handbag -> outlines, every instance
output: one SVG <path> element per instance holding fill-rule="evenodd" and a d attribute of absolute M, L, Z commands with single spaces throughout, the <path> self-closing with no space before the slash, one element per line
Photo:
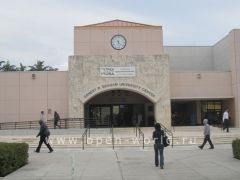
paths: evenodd
<path fill-rule="evenodd" d="M 169 141 L 168 136 L 164 136 L 163 139 L 163 143 L 164 147 L 165 147 L 169 146 L 170 142 L 170 139 Z"/>
<path fill-rule="evenodd" d="M 50 132 L 48 128 L 46 127 L 44 131 L 44 135 L 47 137 L 50 136 Z"/>

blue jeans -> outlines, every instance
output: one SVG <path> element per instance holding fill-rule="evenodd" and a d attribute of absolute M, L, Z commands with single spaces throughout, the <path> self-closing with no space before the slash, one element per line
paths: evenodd
<path fill-rule="evenodd" d="M 160 155 L 160 166 L 164 166 L 164 156 L 163 155 L 164 145 L 160 143 L 156 143 L 155 145 L 154 143 L 155 157 L 155 165 L 158 166 L 159 164 L 158 151 Z"/>

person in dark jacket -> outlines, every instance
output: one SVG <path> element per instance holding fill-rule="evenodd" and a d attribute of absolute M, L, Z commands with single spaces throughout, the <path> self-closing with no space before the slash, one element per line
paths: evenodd
<path fill-rule="evenodd" d="M 155 126 L 155 131 L 153 133 L 153 140 L 155 141 L 154 145 L 155 157 L 155 165 L 157 168 L 159 164 L 158 151 L 160 155 L 160 165 L 161 169 L 163 169 L 164 163 L 164 158 L 163 154 L 164 146 L 163 142 L 164 132 L 165 131 L 161 130 L 161 125 L 158 123 L 156 123 Z"/>
<path fill-rule="evenodd" d="M 41 127 L 40 126 L 40 131 L 36 137 L 40 136 L 40 139 L 39 144 L 36 150 L 34 151 L 37 153 L 39 153 L 41 148 L 42 143 L 44 142 L 44 143 L 48 148 L 49 149 L 49 153 L 53 152 L 53 149 L 52 148 L 48 142 L 49 137 L 50 133 L 50 132 L 48 128 L 45 123 L 41 120 L 40 119 L 39 123 Z"/>
<path fill-rule="evenodd" d="M 209 150 L 210 149 L 214 149 L 214 147 L 210 138 L 210 126 L 208 124 L 208 120 L 206 119 L 203 120 L 204 126 L 204 134 L 203 132 L 204 136 L 204 141 L 202 145 L 197 147 L 201 148 L 199 149 L 203 149 L 203 148 L 207 141 L 209 142 L 210 146 Z"/>
<path fill-rule="evenodd" d="M 58 113 L 56 112 L 58 111 L 54 111 L 54 128 L 55 130 L 57 125 L 60 129 L 62 128 L 58 125 L 58 121 L 60 120 L 60 117 Z"/>

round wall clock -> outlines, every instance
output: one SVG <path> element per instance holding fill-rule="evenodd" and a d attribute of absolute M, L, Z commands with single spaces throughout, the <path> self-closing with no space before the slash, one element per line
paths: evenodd
<path fill-rule="evenodd" d="M 117 50 L 121 50 L 125 47 L 127 42 L 126 43 L 126 38 L 124 36 L 120 35 L 116 35 L 112 37 L 111 42 L 112 47 Z"/>

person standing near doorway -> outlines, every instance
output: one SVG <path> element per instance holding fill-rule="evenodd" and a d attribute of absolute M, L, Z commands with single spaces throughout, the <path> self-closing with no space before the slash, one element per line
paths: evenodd
<path fill-rule="evenodd" d="M 156 123 L 155 126 L 155 131 L 153 133 L 154 146 L 155 156 L 155 166 L 158 167 L 159 163 L 158 153 L 159 155 L 160 153 L 160 168 L 163 169 L 164 163 L 164 158 L 163 154 L 164 146 L 163 142 L 164 132 L 165 131 L 161 130 L 161 125 L 158 123 Z"/>
<path fill-rule="evenodd" d="M 223 126 L 223 132 L 226 128 L 228 130 L 225 132 L 229 132 L 229 123 L 230 125 L 229 120 L 230 122 L 229 118 L 230 119 L 228 111 L 228 108 L 226 108 L 225 112 L 224 112 L 222 120 L 223 120 L 223 124 L 224 128 Z"/>
<path fill-rule="evenodd" d="M 209 150 L 210 149 L 214 149 L 214 147 L 210 138 L 210 127 L 208 123 L 208 120 L 206 119 L 203 120 L 204 126 L 204 141 L 202 145 L 197 147 L 201 148 L 199 149 L 203 149 L 203 148 L 207 141 L 209 142 L 210 146 Z"/>
<path fill-rule="evenodd" d="M 56 112 L 58 111 L 54 111 L 54 128 L 55 130 L 57 125 L 60 129 L 62 128 L 58 125 L 58 121 L 60 120 L 60 117 L 58 113 Z"/>

